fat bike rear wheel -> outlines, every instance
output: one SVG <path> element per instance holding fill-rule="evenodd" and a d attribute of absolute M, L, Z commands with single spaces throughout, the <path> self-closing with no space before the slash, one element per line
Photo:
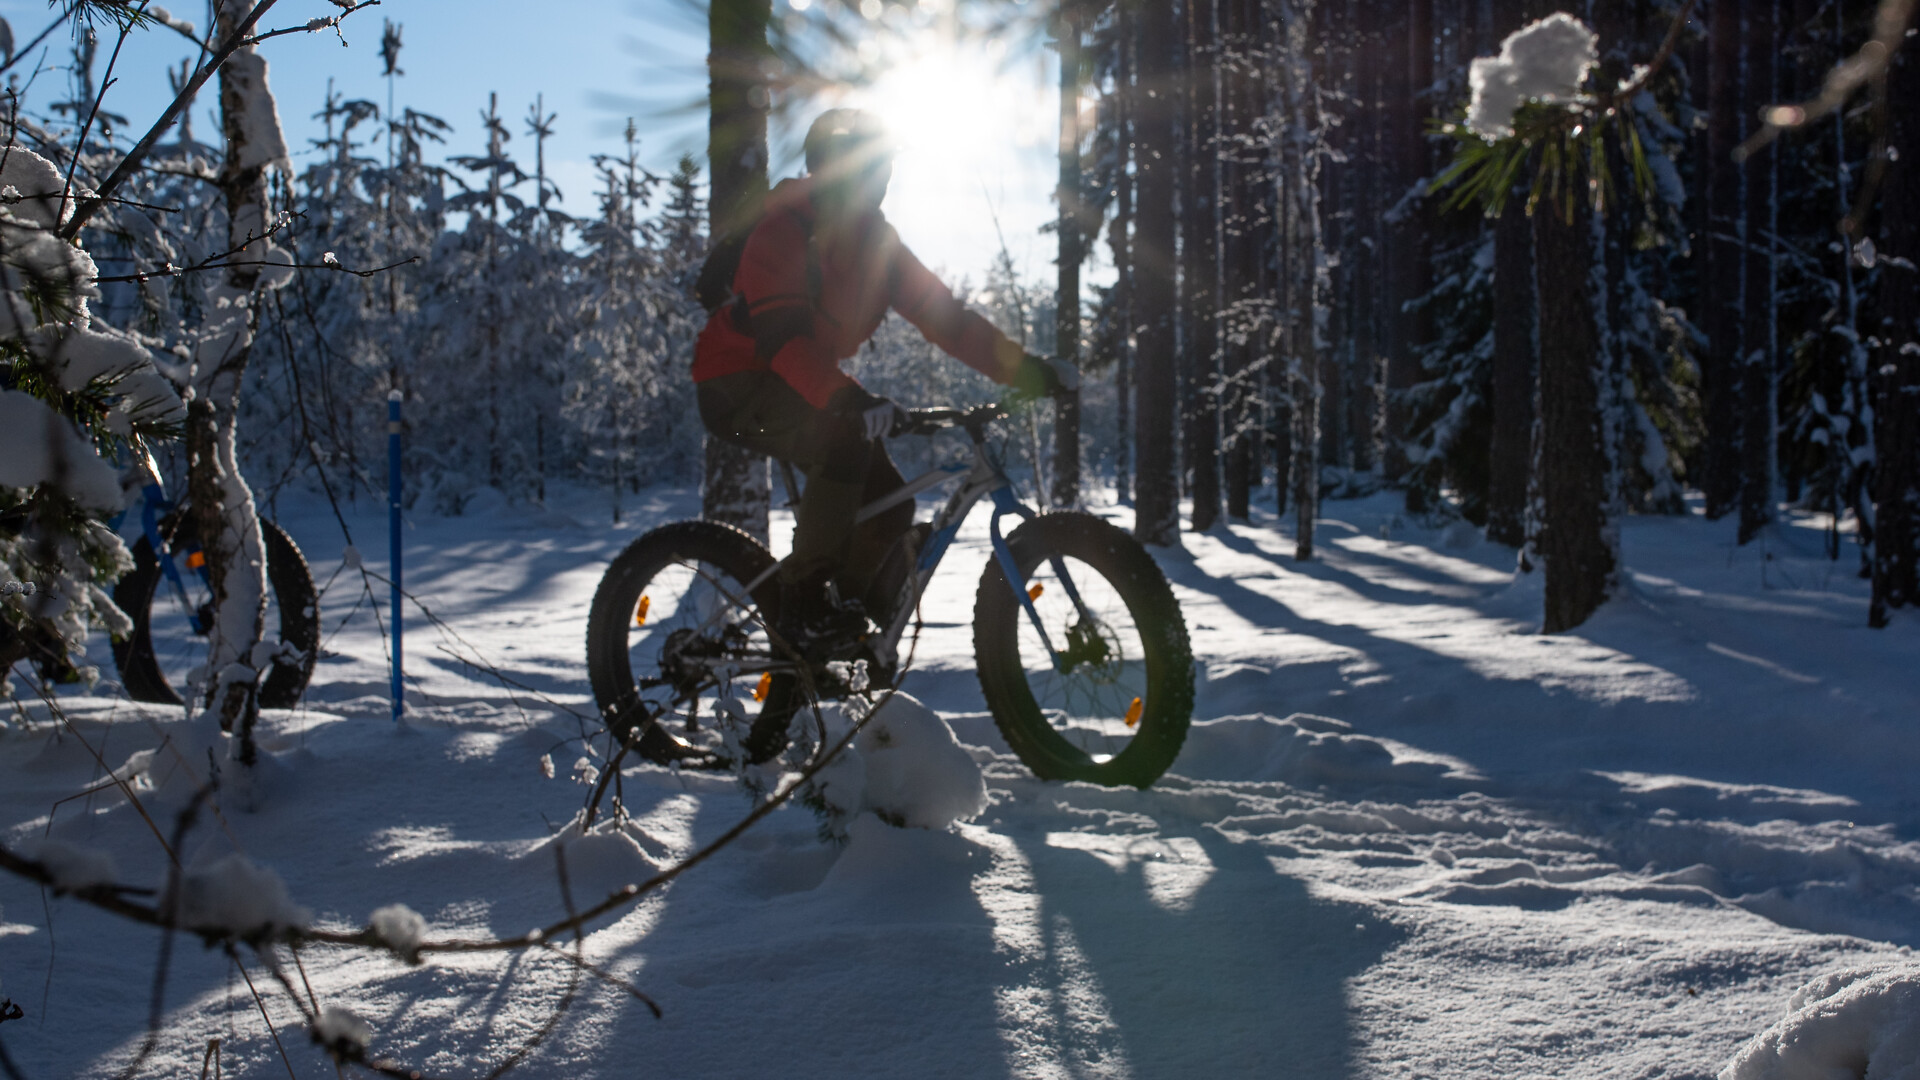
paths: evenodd
<path fill-rule="evenodd" d="M 170 518 L 161 528 L 187 591 L 184 598 L 168 583 L 152 543 L 144 536 L 133 545 L 134 569 L 122 577 L 113 590 L 114 601 L 133 621 L 132 633 L 111 647 L 124 687 L 134 701 L 181 706 L 188 672 L 206 662 L 208 628 L 212 616 L 211 595 L 197 571 L 188 568 L 178 554 L 199 548 L 184 512 Z M 316 590 L 305 557 L 288 534 L 271 521 L 260 521 L 267 566 L 268 628 L 277 626 L 283 647 L 261 679 L 257 702 L 265 708 L 290 708 L 297 704 L 309 681 L 317 657 L 321 628 Z"/>
<path fill-rule="evenodd" d="M 1042 779 L 1086 781 L 1109 786 L 1149 787 L 1175 761 L 1190 724 L 1193 694 L 1191 649 L 1183 617 L 1166 579 L 1146 551 L 1126 533 L 1100 519 L 1082 513 L 1052 513 L 1024 522 L 1009 535 L 1008 544 L 1021 579 L 1010 585 L 997 560 L 990 561 L 977 588 L 974 632 L 978 672 L 985 698 L 1002 735 L 1024 764 Z M 1024 609 L 1029 598 L 1040 625 Z"/>
<path fill-rule="evenodd" d="M 715 522 L 693 521 L 665 525 L 634 540 L 610 565 L 595 594 L 590 611 L 586 646 L 589 677 L 601 716 L 618 743 L 628 743 L 650 761 L 719 767 L 768 759 L 785 747 L 787 727 L 800 696 L 792 665 L 781 659 L 767 629 L 777 618 L 778 589 L 771 572 L 776 562 L 763 546 L 743 531 Z"/>

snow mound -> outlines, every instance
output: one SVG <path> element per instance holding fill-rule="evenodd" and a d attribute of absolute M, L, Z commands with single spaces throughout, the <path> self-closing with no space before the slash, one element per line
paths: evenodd
<path fill-rule="evenodd" d="M 242 937 L 271 934 L 288 929 L 304 929 L 312 919 L 311 911 L 292 902 L 285 883 L 276 873 L 239 854 L 231 854 L 186 872 L 181 878 L 174 908 L 177 925 L 205 934 Z"/>
<path fill-rule="evenodd" d="M 864 727 L 854 743 L 865 766 L 865 806 L 884 819 L 910 827 L 941 829 L 979 814 L 987 804 L 987 790 L 981 769 L 938 714 L 907 694 L 894 693 Z"/>
<path fill-rule="evenodd" d="M 1351 726 L 1339 720 L 1297 713 L 1283 719 L 1257 714 L 1194 722 L 1174 771 L 1190 779 L 1257 782 L 1279 782 L 1295 785 L 1431 784 L 1450 771 L 1444 762 L 1407 756 L 1380 739 L 1350 733 Z"/>
<path fill-rule="evenodd" d="M 1718 1075 L 1718 1080 L 1836 1080 L 1843 1077 L 1865 1080 L 1920 1080 L 1920 962 L 1888 968 L 1856 968 L 1823 975 L 1797 990 L 1789 1000 L 1787 1015 L 1749 1042 Z"/>
<path fill-rule="evenodd" d="M 557 877 L 563 862 L 567 888 L 576 906 L 589 906 L 654 876 L 660 868 L 631 833 L 633 825 L 607 819 L 584 833 L 577 818 L 552 838 L 538 846 L 528 857 L 534 865 Z"/>

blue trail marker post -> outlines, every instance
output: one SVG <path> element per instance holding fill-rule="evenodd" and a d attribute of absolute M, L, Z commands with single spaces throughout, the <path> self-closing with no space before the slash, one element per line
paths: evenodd
<path fill-rule="evenodd" d="M 398 723 L 403 713 L 402 592 L 402 534 L 401 511 L 402 482 L 401 465 L 401 414 L 402 392 L 394 388 L 388 397 L 389 531 L 391 596 L 390 605 L 392 645 L 391 692 L 393 721 Z"/>

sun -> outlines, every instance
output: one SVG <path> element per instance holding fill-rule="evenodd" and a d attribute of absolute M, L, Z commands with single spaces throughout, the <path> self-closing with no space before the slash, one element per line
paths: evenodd
<path fill-rule="evenodd" d="M 996 246 L 994 218 L 1024 239 L 1037 212 L 1042 219 L 1053 185 L 1049 163 L 1057 122 L 1055 90 L 1039 56 L 1027 63 L 1006 61 L 1002 50 L 987 41 L 959 41 L 932 32 L 904 40 L 884 58 L 885 69 L 868 85 L 845 95 L 839 104 L 871 110 L 884 119 L 899 149 L 885 212 L 908 243 L 929 263 L 968 273 L 982 271 Z"/>

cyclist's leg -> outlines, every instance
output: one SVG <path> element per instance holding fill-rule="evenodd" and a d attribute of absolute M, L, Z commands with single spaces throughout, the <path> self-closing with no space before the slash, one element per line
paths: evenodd
<path fill-rule="evenodd" d="M 840 577 L 842 595 L 856 597 L 867 596 L 876 576 L 897 539 L 912 526 L 915 508 L 912 500 L 897 505 L 853 527 Z M 864 485 L 860 500 L 862 505 L 879 499 L 901 487 L 904 480 L 882 443 L 877 440 L 871 443 Z"/>
<path fill-rule="evenodd" d="M 784 584 L 823 583 L 846 563 L 849 534 L 866 486 L 871 450 L 855 420 L 815 408 L 779 376 L 767 371 L 749 371 L 719 377 L 699 384 L 699 400 L 702 418 L 709 431 L 730 442 L 789 461 L 804 472 L 807 481 L 797 508 L 793 552 L 782 566 L 779 577 Z M 895 470 L 893 484 L 900 483 Z"/>

